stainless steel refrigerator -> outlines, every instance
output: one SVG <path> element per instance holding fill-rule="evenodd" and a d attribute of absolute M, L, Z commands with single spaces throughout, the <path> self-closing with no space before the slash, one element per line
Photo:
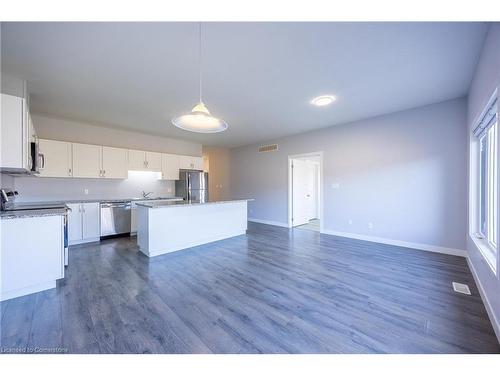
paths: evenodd
<path fill-rule="evenodd" d="M 179 180 L 176 180 L 175 186 L 176 190 L 175 192 L 177 197 L 181 197 L 187 200 L 195 202 L 199 202 L 203 203 L 208 201 L 208 174 L 202 171 L 192 170 L 182 170 L 182 168 L 179 172 Z"/>

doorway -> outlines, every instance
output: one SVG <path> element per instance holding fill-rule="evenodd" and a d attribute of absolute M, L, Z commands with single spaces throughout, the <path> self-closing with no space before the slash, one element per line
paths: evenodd
<path fill-rule="evenodd" d="M 289 199 L 288 208 L 288 226 L 291 227 L 316 231 L 321 232 L 323 227 L 322 216 L 322 176 L 323 152 L 315 152 L 306 154 L 294 155 L 289 156 L 289 191 L 288 195 Z"/>

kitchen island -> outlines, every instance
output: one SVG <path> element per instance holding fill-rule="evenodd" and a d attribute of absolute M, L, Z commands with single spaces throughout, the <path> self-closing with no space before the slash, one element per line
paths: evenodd
<path fill-rule="evenodd" d="M 180 250 L 240 235 L 246 234 L 247 226 L 247 205 L 248 199 L 237 200 L 215 201 L 201 203 L 186 201 L 162 202 L 145 202 L 137 203 L 138 213 L 138 220 L 137 241 L 141 252 L 150 257 Z"/>

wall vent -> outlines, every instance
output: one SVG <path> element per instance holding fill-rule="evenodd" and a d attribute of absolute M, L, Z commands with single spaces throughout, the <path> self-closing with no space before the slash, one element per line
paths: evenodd
<path fill-rule="evenodd" d="M 258 152 L 260 153 L 265 152 L 270 152 L 278 150 L 278 144 L 272 144 L 270 145 L 263 145 L 258 148 Z"/>

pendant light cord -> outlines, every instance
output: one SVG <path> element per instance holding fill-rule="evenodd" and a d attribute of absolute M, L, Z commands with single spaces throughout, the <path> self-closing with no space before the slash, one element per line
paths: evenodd
<path fill-rule="evenodd" d="M 199 102 L 202 103 L 202 24 L 203 23 L 199 22 Z"/>

